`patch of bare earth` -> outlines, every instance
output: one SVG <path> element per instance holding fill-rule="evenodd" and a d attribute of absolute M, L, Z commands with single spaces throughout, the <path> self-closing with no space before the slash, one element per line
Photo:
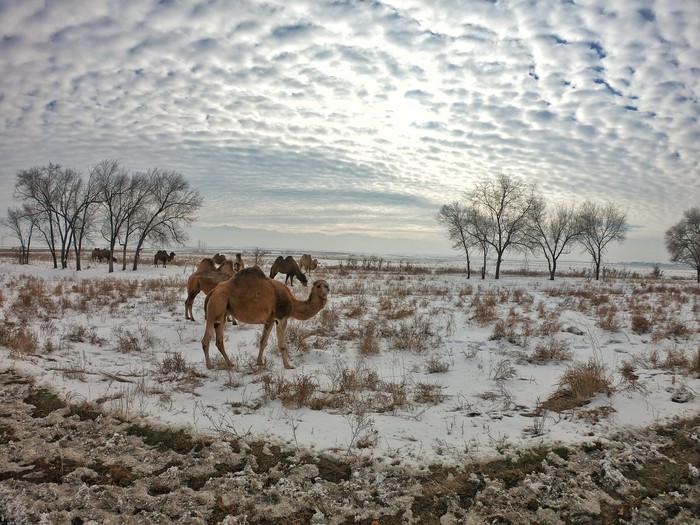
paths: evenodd
<path fill-rule="evenodd" d="M 72 405 L 13 370 L 0 371 L 0 524 L 169 524 L 371 524 L 374 519 L 381 525 L 406 524 L 687 524 L 700 522 L 700 416 L 649 429 L 628 432 L 589 445 L 508 451 L 501 458 L 453 467 L 434 465 L 419 470 L 399 464 L 368 463 L 356 458 L 337 458 L 290 449 L 251 439 L 224 440 L 192 435 L 185 430 L 124 422 L 89 405 Z"/>

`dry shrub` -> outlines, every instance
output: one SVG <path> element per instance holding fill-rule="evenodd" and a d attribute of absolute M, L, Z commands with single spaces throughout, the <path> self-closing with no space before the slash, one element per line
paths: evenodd
<path fill-rule="evenodd" d="M 585 363 L 577 363 L 565 371 L 554 394 L 547 399 L 540 407 L 544 410 L 559 412 L 583 406 L 598 393 L 604 393 L 610 395 L 614 390 L 611 380 L 604 365 L 596 360 L 592 359 Z"/>
<path fill-rule="evenodd" d="M 285 407 L 292 408 L 300 408 L 304 406 L 311 406 L 312 402 L 312 396 L 318 387 L 318 383 L 314 377 L 308 374 L 298 374 L 293 379 L 289 380 L 279 376 L 277 377 L 268 373 L 261 377 L 263 396 L 266 401 L 273 400 L 279 400 Z"/>
<path fill-rule="evenodd" d="M 94 345 L 100 345 L 106 341 L 97 335 L 95 328 L 88 328 L 82 325 L 70 323 L 62 337 L 62 338 L 73 343 L 83 343 L 88 342 Z"/>
<path fill-rule="evenodd" d="M 379 332 L 375 322 L 370 320 L 364 327 L 359 339 L 357 350 L 359 354 L 364 356 L 371 355 L 375 355 L 380 353 L 380 343 Z"/>
<path fill-rule="evenodd" d="M 689 373 L 695 377 L 700 379 L 700 348 L 699 346 L 690 362 Z"/>
<path fill-rule="evenodd" d="M 612 305 L 602 305 L 597 309 L 598 319 L 597 326 L 607 331 L 616 332 L 621 329 L 617 316 L 617 306 L 610 304 Z"/>
<path fill-rule="evenodd" d="M 303 353 L 309 352 L 310 347 L 308 339 L 312 334 L 311 328 L 301 323 L 289 322 L 287 326 L 286 334 L 288 347 L 295 349 Z"/>
<path fill-rule="evenodd" d="M 116 350 L 122 353 L 142 352 L 154 346 L 156 342 L 155 338 L 146 328 L 139 328 L 138 332 L 133 332 L 122 326 L 118 326 L 112 329 L 113 340 Z"/>
<path fill-rule="evenodd" d="M 367 310 L 368 304 L 367 297 L 363 294 L 356 296 L 354 300 L 343 305 L 345 309 L 344 313 L 347 317 L 352 318 L 358 318 L 365 314 Z"/>
<path fill-rule="evenodd" d="M 415 308 L 408 305 L 403 301 L 397 301 L 391 298 L 384 298 L 379 301 L 379 310 L 384 313 L 385 318 L 389 320 L 397 320 L 404 319 L 413 315 Z"/>
<path fill-rule="evenodd" d="M 337 361 L 334 366 L 330 367 L 325 371 L 330 381 L 330 393 L 345 393 L 366 390 L 376 390 L 380 384 L 380 380 L 376 370 L 369 368 L 364 361 L 361 360 L 356 362 L 353 368 L 349 367 L 345 362 Z"/>
<path fill-rule="evenodd" d="M 487 295 L 485 296 L 480 293 L 478 293 L 472 297 L 472 307 L 474 311 L 473 319 L 478 323 L 484 325 L 488 324 L 496 320 L 497 318 L 496 308 L 497 302 L 495 295 Z"/>
<path fill-rule="evenodd" d="M 414 402 L 421 404 L 429 404 L 436 405 L 442 402 L 446 399 L 446 395 L 442 393 L 442 386 L 436 384 L 426 383 L 418 383 L 415 388 L 414 393 Z"/>
<path fill-rule="evenodd" d="M 526 344 L 527 337 L 521 332 L 519 332 L 518 324 L 509 320 L 504 320 L 500 319 L 494 324 L 494 329 L 489 339 L 496 341 L 504 339 L 515 345 L 522 346 Z"/>
<path fill-rule="evenodd" d="M 638 334 L 650 333 L 652 330 L 652 321 L 641 313 L 637 313 L 631 316 L 631 329 L 633 333 Z"/>
<path fill-rule="evenodd" d="M 5 321 L 0 326 L 0 345 L 7 346 L 10 350 L 10 356 L 14 359 L 33 354 L 37 351 L 39 346 L 37 337 L 27 326 L 22 324 L 18 325 Z"/>
<path fill-rule="evenodd" d="M 316 323 L 316 329 L 315 331 L 316 335 L 326 336 L 330 336 L 335 334 L 337 327 L 340 322 L 340 314 L 337 307 L 332 305 L 321 310 L 318 315 L 314 318 Z"/>
<path fill-rule="evenodd" d="M 496 381 L 503 381 L 517 376 L 517 370 L 513 365 L 510 359 L 502 359 L 494 365 L 491 369 L 489 373 L 489 379 Z"/>
<path fill-rule="evenodd" d="M 44 319 L 58 312 L 58 306 L 49 293 L 45 283 L 42 279 L 31 277 L 24 277 L 24 283 L 20 284 L 16 298 L 10 309 L 19 319 L 34 319 L 37 317 Z"/>
<path fill-rule="evenodd" d="M 392 328 L 389 335 L 394 348 L 406 350 L 421 353 L 426 351 L 432 347 L 438 346 L 440 342 L 440 337 L 435 333 L 429 320 L 424 318 L 417 318 L 411 322 L 402 322 L 397 326 Z"/>
<path fill-rule="evenodd" d="M 551 362 L 557 362 L 566 361 L 572 359 L 573 353 L 568 342 L 552 336 L 545 341 L 538 342 L 534 350 L 528 360 L 528 362 L 536 364 L 543 364 Z"/>
<path fill-rule="evenodd" d="M 675 319 L 667 319 L 658 326 L 653 332 L 651 338 L 651 342 L 658 342 L 664 339 L 687 339 L 691 334 L 691 329 L 684 323 Z"/>
<path fill-rule="evenodd" d="M 450 364 L 441 360 L 438 356 L 432 356 L 427 359 L 425 364 L 426 372 L 430 374 L 439 373 L 446 373 L 450 368 Z"/>
<path fill-rule="evenodd" d="M 188 363 L 186 359 L 179 353 L 169 353 L 160 361 L 157 371 L 158 375 L 170 376 L 188 375 L 196 372 L 196 367 Z"/>

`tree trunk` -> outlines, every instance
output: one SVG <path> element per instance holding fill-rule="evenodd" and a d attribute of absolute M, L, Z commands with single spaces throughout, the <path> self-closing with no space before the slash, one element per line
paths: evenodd
<path fill-rule="evenodd" d="M 500 277 L 500 268 L 502 260 L 502 255 L 500 252 L 497 257 L 495 273 L 495 277 L 494 278 L 498 280 Z"/>
<path fill-rule="evenodd" d="M 554 260 L 549 264 L 550 268 L 550 276 L 549 280 L 553 281 L 555 280 L 556 264 L 556 260 Z"/>

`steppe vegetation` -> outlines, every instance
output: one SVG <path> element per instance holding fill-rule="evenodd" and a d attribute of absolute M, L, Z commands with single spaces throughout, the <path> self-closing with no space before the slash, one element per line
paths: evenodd
<path fill-rule="evenodd" d="M 27 420 L 0 420 L 0 439 L 13 447 L 5 456 L 32 466 L 34 482 L 15 466 L 1 479 L 0 501 L 39 482 L 61 486 L 41 489 L 37 504 L 53 517 L 79 516 L 67 508 L 51 509 L 49 493 L 76 501 L 70 490 L 84 484 L 110 491 L 125 490 L 133 516 L 167 515 L 175 500 L 191 499 L 192 523 L 368 523 L 376 517 L 382 525 L 398 523 L 546 523 L 656 523 L 660 515 L 673 524 L 698 516 L 700 449 L 697 409 L 669 422 L 661 413 L 649 427 L 614 433 L 615 403 L 605 401 L 617 397 L 644 399 L 658 382 L 678 406 L 697 407 L 700 366 L 700 289 L 691 278 L 664 277 L 661 272 L 606 271 L 598 283 L 582 270 L 562 271 L 554 283 L 532 271 L 504 269 L 499 282 L 469 278 L 458 266 L 425 264 L 421 261 L 347 256 L 321 262 L 313 276 L 327 279 L 331 288 L 329 305 L 313 319 L 287 327 L 290 355 L 304 364 L 291 374 L 282 370 L 272 347 L 262 369 L 255 364 L 257 341 L 239 327 L 227 327 L 227 338 L 239 348 L 234 370 L 226 370 L 222 358 L 213 358 L 215 370 L 206 371 L 199 341 L 204 324 L 184 320 L 185 281 L 201 257 L 178 255 L 163 274 L 41 274 L 28 271 L 2 277 L 0 344 L 7 349 L 2 367 L 42 368 L 57 381 L 112 385 L 108 390 L 57 396 L 32 380 L 16 379 Z M 455 419 L 442 418 L 445 437 L 465 432 L 464 421 L 501 421 L 525 416 L 530 423 L 518 437 L 488 431 L 486 441 L 470 440 L 460 450 L 447 442 L 409 458 L 396 450 L 380 455 L 385 439 L 379 418 L 393 418 L 411 428 L 440 406 Z M 94 437 L 99 425 L 112 430 L 105 440 L 118 439 L 121 457 L 53 460 L 23 457 L 18 444 L 39 417 L 51 422 L 53 439 L 70 449 L 88 441 L 96 451 L 104 446 L 72 433 L 89 426 Z M 218 413 L 201 403 L 199 428 L 163 427 L 148 417 L 155 407 L 175 407 L 183 395 L 195 399 L 215 381 L 230 410 Z M 316 412 L 339 415 L 344 424 L 336 445 L 325 451 L 306 445 L 302 420 Z M 288 435 L 283 439 L 257 434 L 240 421 L 273 407 Z M 570 441 L 545 440 L 566 421 L 589 431 Z M 453 377 L 465 364 L 479 371 L 479 390 L 454 388 L 472 377 Z M 538 397 L 523 396 L 521 385 L 541 381 L 548 376 L 554 381 L 537 386 Z M 130 363 L 126 368 L 103 365 L 117 356 Z M 394 363 L 393 375 L 377 364 L 383 359 Z M 140 468 L 125 459 L 129 454 L 144 461 Z M 308 295 L 308 290 L 295 285 L 294 294 Z M 585 481 L 570 482 L 575 472 Z"/>

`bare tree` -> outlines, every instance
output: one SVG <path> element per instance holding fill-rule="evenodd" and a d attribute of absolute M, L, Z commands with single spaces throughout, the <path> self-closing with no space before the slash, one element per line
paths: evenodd
<path fill-rule="evenodd" d="M 198 191 L 190 189 L 189 183 L 182 174 L 174 171 L 161 171 L 156 168 L 146 174 L 151 195 L 149 199 L 144 202 L 144 207 L 136 222 L 137 240 L 133 265 L 133 270 L 137 269 L 143 244 L 148 240 L 161 243 L 175 242 L 182 245 L 188 238 L 184 228 L 195 220 L 197 212 L 202 205 L 203 199 Z"/>
<path fill-rule="evenodd" d="M 561 255 L 571 253 L 576 240 L 581 236 L 582 225 L 575 206 L 557 204 L 552 211 L 548 213 L 545 202 L 541 200 L 539 204 L 532 209 L 530 222 L 531 228 L 530 233 L 535 249 L 539 248 L 547 259 L 550 280 L 554 280 L 557 267 L 557 261 Z"/>
<path fill-rule="evenodd" d="M 629 227 L 626 221 L 626 213 L 616 205 L 610 202 L 600 205 L 587 200 L 580 207 L 579 219 L 581 223 L 581 232 L 578 240 L 584 250 L 592 257 L 595 269 L 595 279 L 599 281 L 603 253 L 609 243 L 613 241 L 621 243 L 625 240 Z"/>
<path fill-rule="evenodd" d="M 696 270 L 697 278 L 697 282 L 700 283 L 700 208 L 694 207 L 685 211 L 680 222 L 674 225 L 665 232 L 665 240 L 666 248 L 669 253 L 671 261 L 685 264 Z"/>
<path fill-rule="evenodd" d="M 114 248 L 120 241 L 120 236 L 129 235 L 129 223 L 140 208 L 142 203 L 148 196 L 145 185 L 145 177 L 137 176 L 131 177 L 126 169 L 122 168 L 117 160 L 104 160 L 95 167 L 94 171 L 99 190 L 100 200 L 106 212 L 102 228 L 102 234 L 109 246 L 109 273 L 114 271 Z M 128 242 L 128 238 L 121 242 L 124 247 Z M 122 268 L 125 269 L 125 261 Z"/>
<path fill-rule="evenodd" d="M 15 186 L 15 197 L 25 203 L 33 211 L 34 223 L 35 228 L 40 231 L 46 241 L 47 245 L 52 256 L 54 268 L 58 268 L 57 246 L 56 242 L 59 228 L 57 221 L 56 206 L 60 189 L 58 185 L 59 179 L 58 174 L 61 169 L 59 165 L 49 164 L 49 167 L 34 167 L 19 172 Z"/>
<path fill-rule="evenodd" d="M 464 253 L 466 259 L 467 271 L 467 280 L 471 277 L 470 249 L 479 244 L 478 239 L 470 233 L 469 228 L 471 224 L 469 220 L 470 210 L 463 204 L 458 201 L 453 202 L 442 206 L 436 216 L 437 222 L 446 227 L 449 239 L 452 241 L 452 248 Z"/>
<path fill-rule="evenodd" d="M 527 234 L 527 229 L 530 211 L 538 202 L 535 185 L 528 185 L 521 181 L 504 174 L 500 174 L 496 178 L 478 182 L 474 190 L 466 194 L 468 204 L 476 210 L 476 215 L 482 226 L 489 229 L 481 232 L 484 244 L 493 248 L 496 253 L 495 279 L 500 279 L 500 269 L 504 255 L 508 249 L 525 250 L 530 248 L 530 239 Z"/>
<path fill-rule="evenodd" d="M 254 259 L 253 264 L 258 266 L 262 265 L 265 258 L 270 255 L 270 251 L 259 247 L 255 247 L 251 253 Z"/>
<path fill-rule="evenodd" d="M 13 208 L 8 208 L 8 213 L 7 218 L 0 220 L 1 224 L 9 229 L 12 237 L 17 239 L 20 243 L 19 260 L 19 264 L 28 264 L 29 260 L 29 251 L 33 232 L 36 223 L 36 219 L 35 215 L 29 207 L 26 205 L 21 208 L 17 207 Z"/>
<path fill-rule="evenodd" d="M 94 171 L 91 171 L 86 182 L 81 178 L 77 180 L 72 188 L 70 205 L 66 207 L 66 216 L 71 228 L 73 242 L 73 246 L 76 259 L 76 270 L 81 271 L 81 255 L 84 242 L 94 227 L 95 212 L 100 201 L 100 194 Z"/>

